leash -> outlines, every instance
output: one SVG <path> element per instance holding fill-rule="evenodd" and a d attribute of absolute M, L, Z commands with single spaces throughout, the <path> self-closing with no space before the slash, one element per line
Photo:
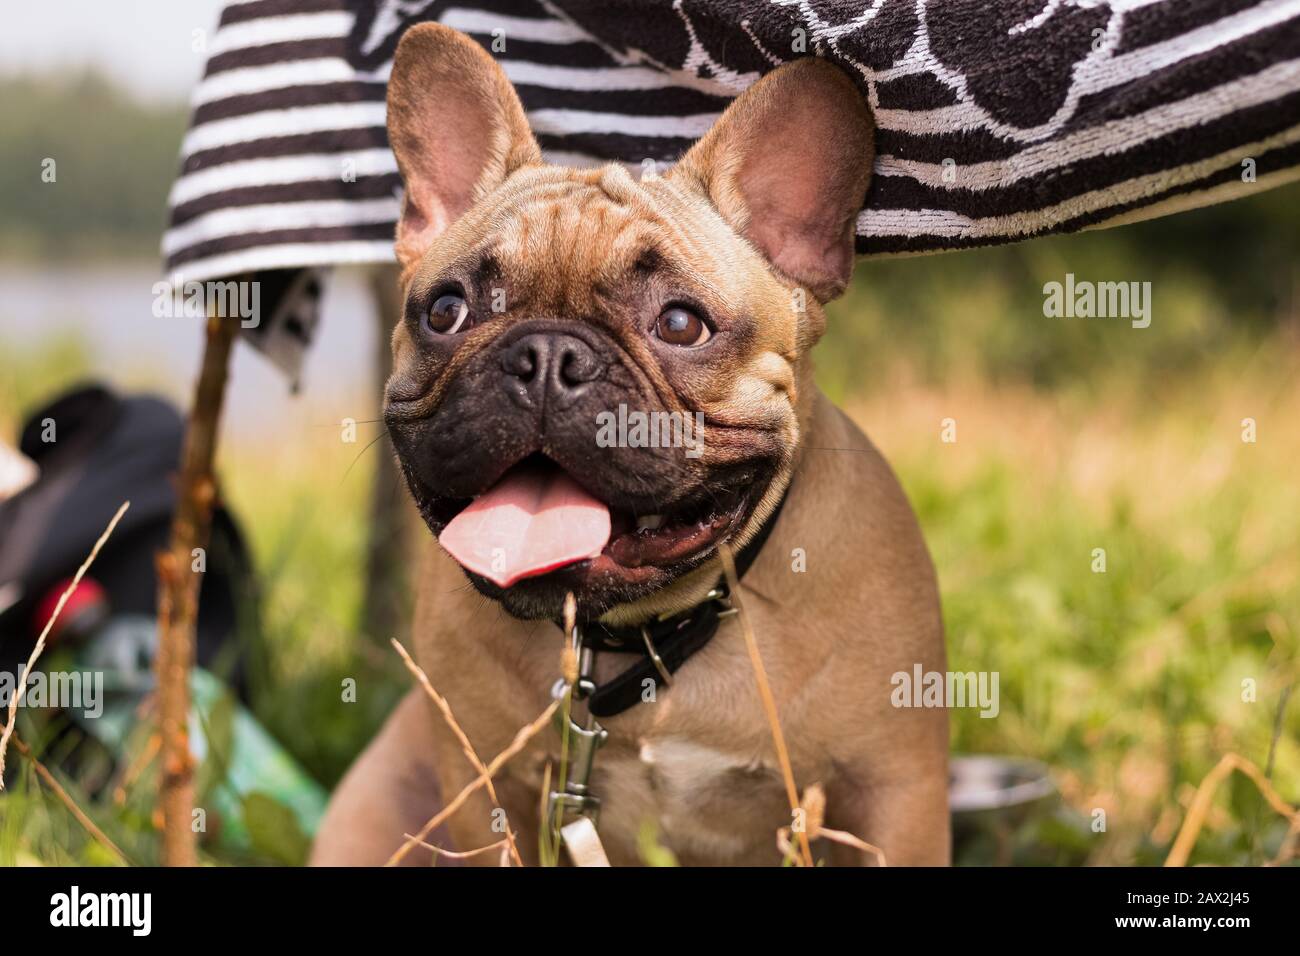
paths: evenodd
<path fill-rule="evenodd" d="M 556 843 L 562 840 L 575 864 L 581 866 L 609 866 L 596 831 L 601 801 L 591 793 L 588 786 L 596 751 L 608 738 L 608 732 L 598 724 L 588 705 L 596 686 L 593 679 L 595 655 L 592 649 L 584 645 L 582 628 L 575 622 L 568 637 L 578 665 L 577 675 L 572 685 L 562 677 L 553 686 L 552 697 L 561 701 L 568 695 L 568 706 L 556 709 L 554 721 L 568 752 L 568 763 L 563 789 L 549 792 L 547 804 L 547 824 Z M 574 720 L 574 704 L 587 711 L 582 721 Z"/>
<path fill-rule="evenodd" d="M 739 613 L 730 603 L 730 591 L 723 576 L 698 605 L 683 612 L 663 615 L 637 627 L 613 628 L 595 622 L 584 625 L 574 621 L 567 637 L 579 668 L 573 684 L 560 677 L 551 690 L 556 701 L 569 695 L 569 706 L 556 709 L 555 722 L 562 739 L 568 742 L 569 763 L 563 789 L 550 791 L 547 802 L 547 824 L 554 839 L 563 842 L 576 866 L 609 866 L 596 829 L 601 802 L 588 788 L 596 752 L 607 740 L 608 733 L 595 718 L 619 715 L 644 698 L 647 680 L 653 683 L 656 693 L 671 686 L 672 676 L 716 635 L 722 618 Z M 756 559 L 776 523 L 786 500 L 785 494 L 754 537 L 736 557 L 736 580 L 740 579 Z M 596 651 L 641 655 L 641 659 L 599 686 L 594 681 Z M 574 719 L 574 703 L 584 712 L 581 721 Z"/>

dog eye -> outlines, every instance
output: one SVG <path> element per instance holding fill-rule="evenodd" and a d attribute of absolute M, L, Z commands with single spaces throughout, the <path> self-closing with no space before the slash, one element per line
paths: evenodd
<path fill-rule="evenodd" d="M 455 293 L 444 293 L 435 300 L 425 318 L 425 324 L 430 331 L 442 335 L 451 335 L 468 330 L 472 325 L 468 306 L 463 297 Z"/>
<path fill-rule="evenodd" d="M 682 307 L 674 306 L 663 311 L 656 321 L 655 334 L 663 341 L 671 345 L 682 347 L 695 347 L 703 344 L 711 338 L 712 332 L 702 319 L 694 313 Z"/>

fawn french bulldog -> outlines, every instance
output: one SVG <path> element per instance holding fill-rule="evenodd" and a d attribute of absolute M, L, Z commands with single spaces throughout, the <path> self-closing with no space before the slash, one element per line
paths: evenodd
<path fill-rule="evenodd" d="M 394 372 L 386 388 L 385 418 L 406 483 L 431 534 L 418 580 L 414 654 L 486 763 L 551 702 L 563 638 L 555 623 L 570 592 L 591 632 L 638 634 L 641 624 L 698 632 L 698 609 L 716 601 L 722 543 L 744 558 L 740 596 L 772 684 L 798 786 L 821 782 L 827 797 L 825 824 L 878 845 L 891 865 L 948 862 L 947 711 L 891 705 L 891 674 L 946 669 L 935 572 L 909 505 L 880 453 L 814 385 L 809 354 L 825 328 L 823 305 L 843 291 L 852 271 L 854 223 L 869 183 L 874 133 L 866 106 L 847 76 L 817 58 L 782 65 L 742 94 L 667 175 L 633 178 L 622 165 L 580 170 L 545 165 L 514 90 L 494 60 L 468 37 L 428 23 L 403 36 L 388 87 L 388 129 L 406 189 L 396 244 L 405 308 L 393 335 Z M 608 705 L 599 722 L 609 731 L 589 784 L 601 800 L 599 832 L 611 863 L 637 864 L 637 837 L 647 820 L 684 865 L 778 863 L 775 832 L 792 818 L 737 617 L 712 615 L 710 635 L 666 662 L 672 673 L 637 682 L 653 693 Z M 380 864 L 477 775 L 448 725 L 418 688 L 408 695 L 335 792 L 312 854 L 315 864 Z M 559 735 L 547 729 L 502 769 L 494 788 L 526 861 L 536 861 L 544 769 L 559 758 Z M 466 851 L 501 840 L 489 795 L 480 788 L 448 822 L 439 840 Z M 641 429 L 670 439 L 685 422 L 694 441 L 599 441 L 602 425 L 639 414 L 674 427 Z M 617 653 L 596 652 L 593 683 L 609 687 L 649 654 L 639 641 Z M 835 844 L 821 854 L 848 865 L 871 859 Z"/>

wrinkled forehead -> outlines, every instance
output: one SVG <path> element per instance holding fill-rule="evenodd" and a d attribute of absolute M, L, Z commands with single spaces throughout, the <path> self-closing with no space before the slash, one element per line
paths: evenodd
<path fill-rule="evenodd" d="M 719 297 L 733 299 L 741 290 L 731 288 L 737 263 L 727 261 L 742 244 L 710 207 L 692 194 L 663 178 L 634 179 L 624 167 L 612 165 L 588 171 L 543 166 L 518 172 L 475 209 L 458 230 L 460 265 L 475 272 L 480 279 L 496 278 L 539 294 L 611 289 L 630 277 L 660 274 L 705 284 Z"/>

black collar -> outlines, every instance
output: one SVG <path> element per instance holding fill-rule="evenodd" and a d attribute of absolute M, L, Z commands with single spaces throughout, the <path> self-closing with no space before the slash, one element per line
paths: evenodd
<path fill-rule="evenodd" d="M 597 623 L 585 624 L 582 629 L 583 646 L 594 651 L 640 655 L 640 659 L 608 681 L 597 686 L 586 701 L 589 712 L 596 717 L 609 717 L 622 713 L 640 701 L 648 678 L 655 683 L 657 693 L 667 688 L 663 670 L 672 675 L 694 654 L 704 647 L 717 632 L 721 617 L 736 613 L 728 604 L 729 590 L 724 578 L 711 591 L 703 602 L 688 610 L 666 618 L 656 618 L 641 626 L 613 628 Z M 736 574 L 738 581 L 754 562 L 779 518 L 785 500 L 784 496 L 753 538 L 735 557 Z M 652 656 L 651 647 L 658 658 Z"/>

